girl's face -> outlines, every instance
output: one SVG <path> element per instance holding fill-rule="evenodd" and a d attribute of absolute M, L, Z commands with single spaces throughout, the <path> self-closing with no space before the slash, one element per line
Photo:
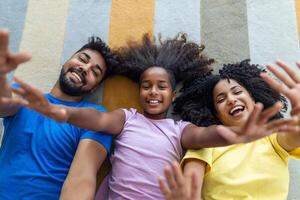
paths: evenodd
<path fill-rule="evenodd" d="M 237 127 L 243 126 L 252 112 L 254 108 L 255 103 L 248 91 L 234 80 L 232 79 L 223 79 L 217 83 L 213 90 L 213 95 L 214 105 L 218 116 L 220 120 L 224 125 L 229 126 L 239 126 Z"/>
<path fill-rule="evenodd" d="M 148 118 L 153 119 L 162 119 L 166 118 L 167 112 L 169 107 L 175 99 L 175 91 L 173 91 L 169 76 L 166 70 L 160 67 L 151 67 L 143 72 L 141 78 L 139 91 L 140 93 L 140 102 L 142 107 L 144 111 L 144 115 Z"/>

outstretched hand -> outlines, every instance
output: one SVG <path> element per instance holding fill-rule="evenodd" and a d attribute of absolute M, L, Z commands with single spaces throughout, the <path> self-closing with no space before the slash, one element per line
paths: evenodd
<path fill-rule="evenodd" d="M 219 126 L 219 132 L 221 136 L 227 140 L 229 144 L 233 144 L 251 142 L 255 140 L 259 139 L 272 134 L 276 132 L 290 132 L 299 131 L 299 127 L 297 124 L 299 119 L 295 117 L 288 119 L 280 119 L 269 121 L 274 115 L 282 109 L 282 105 L 279 101 L 272 106 L 264 110 L 263 111 L 263 106 L 260 102 L 256 104 L 253 111 L 246 122 L 243 127 L 236 127 L 230 128 L 223 126 Z"/>
<path fill-rule="evenodd" d="M 284 62 L 279 60 L 276 63 L 280 68 L 284 70 L 284 72 L 280 71 L 278 68 L 271 64 L 267 65 L 269 70 L 278 78 L 281 82 L 278 81 L 269 76 L 268 74 L 264 73 L 261 74 L 262 79 L 266 82 L 275 90 L 284 95 L 290 100 L 292 107 L 291 115 L 299 115 L 300 113 L 300 77 L 299 72 L 296 71 L 292 69 L 292 67 L 288 65 Z M 298 69 L 300 69 L 300 62 L 299 62 L 295 64 L 297 64 Z"/>
<path fill-rule="evenodd" d="M 4 30 L 0 30 L 0 76 L 3 76 L 12 71 L 20 64 L 26 62 L 31 59 L 31 55 L 27 53 L 22 52 L 18 53 L 11 53 L 9 50 L 9 32 Z"/>
<path fill-rule="evenodd" d="M 20 88 L 11 88 L 12 92 L 16 94 L 16 97 L 9 98 L 5 97 L 1 97 L 1 102 L 8 104 L 20 104 L 20 105 L 29 107 L 29 108 L 38 112 L 50 118 L 52 118 L 59 122 L 66 122 L 67 120 L 66 109 L 62 106 L 52 104 L 48 102 L 42 91 L 29 85 L 17 78 L 15 78 L 15 82 L 19 84 Z"/>
<path fill-rule="evenodd" d="M 198 193 L 197 195 L 199 183 L 197 181 L 195 173 L 194 175 L 193 173 L 191 177 L 185 177 L 182 172 L 181 168 L 177 162 L 173 162 L 171 166 L 167 166 L 164 171 L 166 180 L 165 182 L 162 176 L 159 179 L 160 189 L 162 192 L 166 200 L 199 200 Z"/>

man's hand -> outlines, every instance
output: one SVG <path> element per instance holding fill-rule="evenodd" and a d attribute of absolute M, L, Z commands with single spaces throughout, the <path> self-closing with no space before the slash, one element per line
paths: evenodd
<path fill-rule="evenodd" d="M 14 93 L 18 96 L 13 98 L 8 98 L 2 97 L 0 100 L 5 103 L 8 104 L 20 104 L 20 105 L 29 107 L 29 108 L 38 112 L 50 118 L 54 119 L 59 122 L 65 122 L 67 121 L 66 108 L 63 106 L 55 105 L 48 102 L 42 91 L 29 85 L 17 78 L 15 78 L 15 82 L 19 84 L 20 88 L 13 88 L 11 89 L 13 93 Z"/>
<path fill-rule="evenodd" d="M 28 61 L 31 59 L 31 55 L 27 53 L 15 53 L 15 54 L 10 52 L 8 47 L 9 45 L 9 32 L 5 30 L 0 30 L 0 77 L 2 77 L 6 75 L 8 73 L 14 70 L 20 64 Z"/>

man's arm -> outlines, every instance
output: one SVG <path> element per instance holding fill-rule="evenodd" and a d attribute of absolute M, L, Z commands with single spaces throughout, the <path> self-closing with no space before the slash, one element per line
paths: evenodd
<path fill-rule="evenodd" d="M 82 139 L 79 144 L 67 177 L 63 185 L 61 193 L 60 199 L 65 200 L 72 200 L 76 199 L 85 200 L 90 200 L 94 199 L 96 190 L 97 173 L 106 157 L 107 153 L 105 149 L 102 145 L 95 141 L 90 139 Z"/>
<path fill-rule="evenodd" d="M 0 28 L 0 117 L 10 116 L 16 113 L 18 110 L 20 106 L 18 103 L 9 103 L 7 104 L 1 101 L 2 96 L 3 97 L 7 97 L 11 98 L 12 97 L 12 93 L 8 84 L 6 75 L 10 72 L 17 68 L 18 65 L 22 63 L 27 62 L 32 57 L 27 53 L 18 53 L 14 54 L 10 52 L 8 48 L 9 44 L 9 35 L 8 31 L 2 30 Z"/>
<path fill-rule="evenodd" d="M 13 88 L 12 91 L 16 94 L 23 98 L 2 98 L 2 101 L 9 103 L 17 103 L 28 107 L 33 110 L 42 114 L 59 122 L 67 122 L 74 125 L 82 128 L 91 130 L 96 131 L 101 131 L 110 134 L 118 134 L 122 131 L 125 121 L 125 113 L 122 109 L 118 109 L 110 112 L 100 112 L 94 108 L 84 107 L 72 107 L 63 105 L 51 104 L 40 90 L 22 81 L 15 77 L 15 82 L 19 84 L 19 88 Z"/>

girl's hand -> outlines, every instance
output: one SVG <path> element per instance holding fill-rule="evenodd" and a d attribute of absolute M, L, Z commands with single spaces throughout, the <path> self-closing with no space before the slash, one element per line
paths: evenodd
<path fill-rule="evenodd" d="M 159 180 L 160 188 L 166 200 L 200 200 L 197 193 L 198 185 L 199 185 L 197 182 L 196 175 L 192 173 L 192 177 L 185 177 L 182 172 L 181 168 L 177 162 L 173 162 L 171 166 L 167 166 L 164 171 L 165 173 L 166 183 L 162 177 L 159 178 Z"/>
<path fill-rule="evenodd" d="M 276 132 L 292 132 L 299 131 L 298 122 L 298 117 L 293 117 L 289 119 L 280 119 L 274 120 L 269 122 L 270 118 L 272 118 L 275 114 L 281 110 L 282 105 L 279 101 L 272 106 L 262 111 L 263 107 L 261 103 L 256 104 L 253 111 L 249 117 L 247 121 L 243 127 L 232 127 L 230 132 L 227 127 L 221 126 L 219 127 L 223 130 L 219 130 L 219 134 L 228 141 L 229 144 L 244 143 L 250 142 L 272 134 Z"/>

